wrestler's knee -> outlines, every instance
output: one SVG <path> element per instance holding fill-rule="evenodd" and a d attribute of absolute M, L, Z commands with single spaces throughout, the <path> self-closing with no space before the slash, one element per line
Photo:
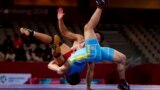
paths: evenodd
<path fill-rule="evenodd" d="M 115 56 L 115 60 L 114 61 L 118 63 L 126 63 L 127 58 L 126 55 L 125 55 L 121 53 L 117 53 Z"/>
<path fill-rule="evenodd" d="M 125 64 L 126 63 L 126 59 L 127 59 L 126 55 L 122 54 L 119 56 L 119 63 Z"/>

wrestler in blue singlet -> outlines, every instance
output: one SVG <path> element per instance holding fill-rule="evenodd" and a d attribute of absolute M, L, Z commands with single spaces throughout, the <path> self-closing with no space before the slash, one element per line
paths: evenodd
<path fill-rule="evenodd" d="M 68 73 L 71 74 L 75 72 L 81 72 L 84 68 L 86 63 L 89 62 L 101 62 L 105 60 L 111 61 L 113 60 L 114 50 L 114 49 L 107 47 L 102 47 L 100 46 L 97 38 L 93 38 L 95 39 L 86 40 L 85 43 L 85 47 L 81 49 L 78 50 L 68 58 L 68 61 L 70 65 L 70 69 Z"/>

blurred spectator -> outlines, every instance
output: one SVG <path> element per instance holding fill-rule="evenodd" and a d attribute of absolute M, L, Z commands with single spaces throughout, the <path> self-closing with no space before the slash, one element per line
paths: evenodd
<path fill-rule="evenodd" d="M 13 47 L 16 48 L 20 48 L 23 44 L 22 38 L 16 33 L 14 34 Z"/>
<path fill-rule="evenodd" d="M 32 59 L 32 49 L 31 44 L 28 40 L 28 43 L 27 41 L 25 45 L 24 43 L 24 49 L 26 52 L 26 57 L 27 61 L 31 61 Z"/>
<path fill-rule="evenodd" d="M 36 47 L 32 54 L 32 57 L 34 61 L 43 61 L 43 50 L 40 46 L 40 44 L 36 44 Z"/>
<path fill-rule="evenodd" d="M 2 51 L 2 45 L 0 45 L 0 61 L 4 61 L 4 58 L 5 56 Z"/>
<path fill-rule="evenodd" d="M 18 35 L 20 34 L 15 33 L 14 36 L 13 45 L 15 53 L 15 60 L 18 61 L 26 61 L 26 54 L 24 53 L 26 53 L 23 47 L 23 43 L 22 38 Z"/>
<path fill-rule="evenodd" d="M 15 59 L 17 61 L 26 61 L 26 53 L 22 45 L 21 47 L 14 49 L 15 51 L 15 56 L 16 54 Z"/>
<path fill-rule="evenodd" d="M 1 52 L 0 53 L 0 61 L 4 61 L 4 59 L 5 55 Z"/>
<path fill-rule="evenodd" d="M 41 27 L 36 28 L 40 31 L 38 32 L 45 33 L 44 29 L 45 28 Z"/>
<path fill-rule="evenodd" d="M 14 49 L 10 49 L 6 54 L 5 59 L 5 61 L 10 61 L 14 62 L 15 60 L 15 54 L 13 50 Z"/>
<path fill-rule="evenodd" d="M 2 51 L 5 55 L 10 49 L 13 49 L 13 43 L 11 39 L 11 36 L 9 35 L 7 35 L 6 38 L 3 43 L 2 47 Z"/>
<path fill-rule="evenodd" d="M 46 44 L 45 46 L 44 53 L 44 58 L 43 56 L 44 61 L 51 61 L 52 57 L 51 50 L 52 50 L 50 46 Z"/>

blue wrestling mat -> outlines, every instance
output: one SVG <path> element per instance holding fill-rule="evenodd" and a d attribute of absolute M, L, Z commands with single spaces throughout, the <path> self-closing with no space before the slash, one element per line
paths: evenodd
<path fill-rule="evenodd" d="M 86 86 L 84 85 L 77 85 L 73 86 L 69 85 L 58 84 L 50 85 L 41 85 L 37 84 L 39 85 L 0 85 L 0 90 L 86 90 Z M 131 85 L 131 90 L 160 90 L 160 86 L 156 85 Z M 92 85 L 92 89 L 97 90 L 118 90 L 117 87 L 117 85 Z"/>

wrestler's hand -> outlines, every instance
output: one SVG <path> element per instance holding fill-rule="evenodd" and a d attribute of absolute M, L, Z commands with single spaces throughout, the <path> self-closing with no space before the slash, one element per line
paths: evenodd
<path fill-rule="evenodd" d="M 60 20 L 62 19 L 64 15 L 63 8 L 59 7 L 61 8 L 58 8 L 57 13 L 57 19 Z"/>

